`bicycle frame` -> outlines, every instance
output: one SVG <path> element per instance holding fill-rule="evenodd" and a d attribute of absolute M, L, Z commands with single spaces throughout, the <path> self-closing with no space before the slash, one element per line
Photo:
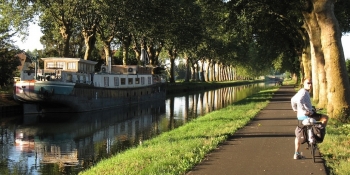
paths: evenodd
<path fill-rule="evenodd" d="M 314 163 L 315 161 L 315 152 L 317 148 L 317 142 L 315 138 L 313 133 L 312 128 L 315 124 L 319 124 L 322 122 L 317 121 L 314 119 L 309 117 L 309 118 L 306 119 L 302 121 L 302 124 L 307 127 L 308 143 L 307 141 L 308 145 L 308 148 L 312 147 L 311 148 L 311 154 L 313 158 Z"/>

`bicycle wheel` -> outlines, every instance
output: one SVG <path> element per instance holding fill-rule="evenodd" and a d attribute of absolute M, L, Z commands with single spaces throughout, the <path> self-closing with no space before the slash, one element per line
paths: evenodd
<path fill-rule="evenodd" d="M 316 147 L 316 143 L 312 143 L 311 146 L 311 153 L 313 158 L 314 164 L 316 160 L 315 159 L 315 153 Z"/>

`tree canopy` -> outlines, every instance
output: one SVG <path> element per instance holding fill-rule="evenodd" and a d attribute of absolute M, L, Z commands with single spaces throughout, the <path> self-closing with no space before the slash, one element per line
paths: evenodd
<path fill-rule="evenodd" d="M 350 113 L 350 87 L 345 65 L 343 49 L 341 43 L 341 34 L 350 31 L 350 2 L 346 0 L 284 0 L 280 1 L 272 0 L 246 0 L 234 1 L 212 0 L 173 0 L 165 1 L 161 0 L 129 1 L 94 0 L 90 1 L 58 0 L 6 0 L 1 6 L 0 19 L 3 23 L 3 30 L 9 36 L 17 32 L 25 32 L 26 27 L 33 18 L 38 17 L 44 36 L 40 39 L 46 48 L 40 53 L 46 56 L 77 56 L 86 59 L 96 59 L 93 53 L 101 53 L 98 59 L 107 64 L 106 58 L 113 57 L 114 49 L 123 55 L 123 64 L 128 64 L 131 54 L 142 65 L 141 50 L 146 50 L 150 59 L 149 65 L 158 66 L 165 63 L 158 60 L 162 52 L 166 52 L 165 56 L 171 61 L 170 71 L 171 75 L 170 81 L 175 82 L 173 73 L 175 61 L 179 56 L 186 58 L 188 70 L 194 73 L 201 72 L 203 77 L 215 77 L 211 80 L 218 80 L 217 75 L 223 76 L 233 68 L 241 69 L 241 76 L 250 77 L 266 74 L 270 71 L 289 71 L 300 79 L 312 75 L 315 86 L 314 91 L 314 97 L 320 106 L 327 107 L 331 116 L 345 116 Z M 204 65 L 207 70 L 204 76 Z"/>

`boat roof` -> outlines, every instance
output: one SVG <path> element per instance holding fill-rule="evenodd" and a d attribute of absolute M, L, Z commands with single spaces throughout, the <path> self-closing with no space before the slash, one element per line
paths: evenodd
<path fill-rule="evenodd" d="M 97 64 L 97 62 L 88 60 L 86 60 L 79 58 L 75 58 L 59 57 L 50 57 L 46 58 L 40 58 L 44 61 L 74 61 L 90 64 Z"/>

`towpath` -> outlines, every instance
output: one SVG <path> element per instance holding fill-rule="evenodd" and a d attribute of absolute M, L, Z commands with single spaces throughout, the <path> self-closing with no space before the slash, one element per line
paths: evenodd
<path fill-rule="evenodd" d="M 301 150 L 306 158 L 299 160 L 293 160 L 294 148 L 294 131 L 297 125 L 296 114 L 291 110 L 290 99 L 296 93 L 293 86 L 282 86 L 275 94 L 268 105 L 247 125 L 231 137 L 224 143 L 211 153 L 198 165 L 190 171 L 187 175 L 264 175 L 277 175 L 281 174 L 296 175 L 322 175 L 329 174 L 324 165 L 324 161 L 317 151 L 316 154 L 318 156 L 314 164 L 310 151 L 306 149 L 306 144 L 301 145 Z"/>

